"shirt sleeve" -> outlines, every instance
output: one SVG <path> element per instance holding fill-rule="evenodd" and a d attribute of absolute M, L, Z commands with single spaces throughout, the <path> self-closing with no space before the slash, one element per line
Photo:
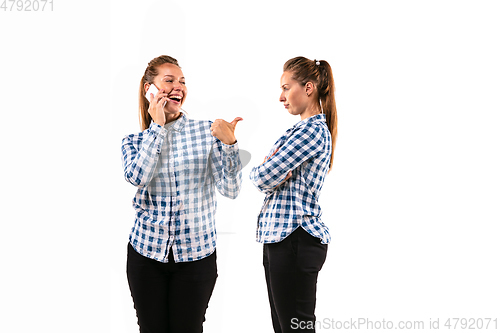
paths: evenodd
<path fill-rule="evenodd" d="M 318 155 L 325 149 L 326 139 L 324 135 L 324 131 L 318 126 L 303 126 L 294 130 L 288 139 L 279 147 L 278 151 L 265 162 L 259 166 L 253 168 L 250 173 L 250 179 L 259 191 L 268 194 L 274 191 L 277 186 L 281 184 L 286 177 L 289 171 L 294 170 L 308 160 Z"/>
<path fill-rule="evenodd" d="M 233 199 L 237 197 L 241 189 L 242 175 L 242 166 L 239 154 L 238 142 L 232 145 L 227 145 L 223 143 L 218 139 L 214 138 L 215 139 L 212 145 L 212 150 L 210 156 L 210 166 L 212 171 L 216 186 L 221 195 Z"/>
<path fill-rule="evenodd" d="M 147 186 L 153 177 L 159 158 L 161 152 L 161 148 L 166 136 L 166 129 L 152 121 L 150 127 L 146 130 L 139 134 L 133 134 L 126 137 L 122 140 L 122 163 L 125 179 L 132 184 L 139 187 Z"/>

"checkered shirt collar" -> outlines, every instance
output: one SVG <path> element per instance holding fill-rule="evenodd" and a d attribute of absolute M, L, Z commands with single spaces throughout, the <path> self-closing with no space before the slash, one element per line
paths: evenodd
<path fill-rule="evenodd" d="M 181 132 L 184 128 L 188 119 L 185 113 L 181 111 L 181 116 L 176 120 L 174 122 L 169 128 L 170 129 L 179 132 Z"/>

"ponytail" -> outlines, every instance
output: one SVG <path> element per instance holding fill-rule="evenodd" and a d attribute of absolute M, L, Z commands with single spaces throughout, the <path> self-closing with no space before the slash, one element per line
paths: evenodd
<path fill-rule="evenodd" d="M 332 152 L 330 160 L 329 172 L 331 171 L 333 162 L 334 152 L 337 136 L 337 112 L 334 91 L 335 89 L 333 76 L 331 67 L 327 61 L 323 60 L 310 60 L 304 57 L 298 57 L 288 60 L 283 67 L 283 71 L 288 71 L 292 73 L 292 78 L 296 80 L 301 84 L 305 86 L 307 82 L 313 82 L 316 86 L 318 93 L 318 106 L 326 116 L 326 123 L 331 135 L 332 145 Z"/>
<path fill-rule="evenodd" d="M 141 79 L 139 91 L 139 118 L 141 129 L 142 131 L 148 128 L 149 128 L 152 118 L 148 111 L 149 109 L 149 102 L 146 98 L 145 96 L 146 92 L 144 86 L 147 81 L 144 75 Z"/>
<path fill-rule="evenodd" d="M 330 160 L 330 167 L 329 171 L 331 171 L 336 144 L 337 134 L 337 114 L 334 90 L 335 90 L 334 81 L 331 67 L 327 61 L 322 60 L 319 65 L 320 73 L 319 80 L 318 89 L 319 97 L 322 108 L 322 112 L 325 113 L 327 126 L 331 134 L 332 144 L 332 152 Z"/>

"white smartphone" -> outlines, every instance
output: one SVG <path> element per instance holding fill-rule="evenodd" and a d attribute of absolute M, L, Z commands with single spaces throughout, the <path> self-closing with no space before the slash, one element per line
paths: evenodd
<path fill-rule="evenodd" d="M 150 96 L 151 92 L 154 96 L 153 97 L 157 94 L 159 90 L 158 89 L 154 84 L 151 84 L 147 91 L 146 90 L 145 96 L 150 103 L 151 103 Z"/>

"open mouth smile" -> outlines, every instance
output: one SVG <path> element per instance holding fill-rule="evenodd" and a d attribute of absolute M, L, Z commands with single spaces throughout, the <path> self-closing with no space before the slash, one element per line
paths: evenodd
<path fill-rule="evenodd" d="M 169 98 L 169 100 L 175 103 L 180 104 L 180 103 L 182 100 L 182 96 L 178 95 L 171 95 L 167 97 Z"/>

